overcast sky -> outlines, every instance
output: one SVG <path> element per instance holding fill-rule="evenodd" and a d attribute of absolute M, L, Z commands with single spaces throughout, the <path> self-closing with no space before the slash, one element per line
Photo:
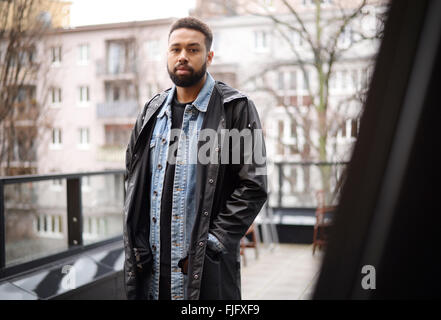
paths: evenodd
<path fill-rule="evenodd" d="M 195 0 L 70 0 L 71 4 L 71 16 L 70 20 L 72 26 L 86 25 L 107 23 L 164 18 L 169 17 L 180 17 L 187 16 L 190 8 L 194 7 Z"/>

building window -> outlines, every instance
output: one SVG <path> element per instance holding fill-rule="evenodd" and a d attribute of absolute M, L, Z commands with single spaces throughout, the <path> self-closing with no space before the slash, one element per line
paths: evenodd
<path fill-rule="evenodd" d="M 295 71 L 291 71 L 290 74 L 290 89 L 292 90 L 296 90 L 297 88 L 297 72 Z"/>
<path fill-rule="evenodd" d="M 107 72 L 111 74 L 118 74 L 131 72 L 135 72 L 135 61 L 136 63 L 135 54 L 135 44 L 133 40 L 127 39 L 125 40 L 113 40 L 107 42 Z"/>
<path fill-rule="evenodd" d="M 61 63 L 62 55 L 62 47 L 60 46 L 54 46 L 56 47 L 51 47 L 51 61 L 53 65 L 58 65 Z"/>
<path fill-rule="evenodd" d="M 284 120 L 279 120 L 278 123 L 278 138 L 276 142 L 277 144 L 277 154 L 282 155 L 284 155 L 284 146 L 283 142 L 284 134 Z"/>
<path fill-rule="evenodd" d="M 298 106 L 298 96 L 296 95 L 291 95 L 287 96 L 288 100 L 288 104 L 291 106 Z"/>
<path fill-rule="evenodd" d="M 112 125 L 108 124 L 110 125 L 105 125 L 105 142 L 107 146 L 116 146 L 121 147 L 126 146 L 130 138 L 131 131 L 132 129 L 131 125 L 118 125 L 116 124 Z"/>
<path fill-rule="evenodd" d="M 78 46 L 78 63 L 82 65 L 87 65 L 89 61 L 90 57 L 90 48 L 89 44 L 82 44 Z"/>
<path fill-rule="evenodd" d="M 356 138 L 358 134 L 358 128 L 359 122 L 358 124 L 358 119 L 352 119 L 350 120 L 351 130 L 351 136 L 352 138 Z"/>
<path fill-rule="evenodd" d="M 35 233 L 42 237 L 57 238 L 63 238 L 63 221 L 62 216 L 58 215 L 45 215 L 38 215 L 34 216 L 34 229 Z"/>
<path fill-rule="evenodd" d="M 357 137 L 358 133 L 359 123 L 359 119 L 347 119 L 341 124 L 337 134 L 337 138 L 342 142 L 348 142 L 352 140 Z"/>
<path fill-rule="evenodd" d="M 83 238 L 87 240 L 97 239 L 98 238 L 104 236 L 108 234 L 108 226 L 106 218 L 104 217 L 87 216 L 83 218 Z"/>
<path fill-rule="evenodd" d="M 296 141 L 298 149 L 299 150 L 304 150 L 306 138 L 305 133 L 303 127 L 299 126 L 297 126 L 296 129 L 297 137 Z"/>
<path fill-rule="evenodd" d="M 105 83 L 106 102 L 110 102 L 125 101 L 129 101 L 136 100 L 137 93 L 137 89 L 133 83 L 129 81 L 109 81 Z"/>
<path fill-rule="evenodd" d="M 255 31 L 254 34 L 254 47 L 256 51 L 265 51 L 269 49 L 269 36 L 267 32 L 265 31 Z"/>
<path fill-rule="evenodd" d="M 89 128 L 80 128 L 79 131 L 79 144 L 82 146 L 88 146 L 90 142 L 90 137 Z"/>
<path fill-rule="evenodd" d="M 280 72 L 279 70 L 278 75 L 278 89 L 280 90 L 284 90 L 285 86 L 284 85 L 284 72 Z"/>
<path fill-rule="evenodd" d="M 52 89 L 51 87 L 51 101 L 52 105 L 57 105 L 61 103 L 62 99 L 62 95 L 61 88 L 57 88 L 53 87 Z"/>
<path fill-rule="evenodd" d="M 58 128 L 53 128 L 52 131 L 52 145 L 55 146 L 61 146 L 62 144 L 62 130 Z"/>
<path fill-rule="evenodd" d="M 313 102 L 311 96 L 302 96 L 302 101 L 301 105 L 304 106 L 310 106 Z"/>
<path fill-rule="evenodd" d="M 303 71 L 303 78 L 302 76 L 303 84 L 302 89 L 304 90 L 308 90 L 308 87 L 310 87 L 310 78 L 311 78 L 308 70 L 307 69 L 304 73 Z"/>
<path fill-rule="evenodd" d="M 155 39 L 153 39 L 147 41 L 145 46 L 148 59 L 151 60 L 156 61 L 160 60 L 161 54 L 160 55 L 159 44 L 159 40 Z"/>
<path fill-rule="evenodd" d="M 79 89 L 79 102 L 81 103 L 85 103 L 90 101 L 89 88 L 88 86 L 80 86 Z"/>

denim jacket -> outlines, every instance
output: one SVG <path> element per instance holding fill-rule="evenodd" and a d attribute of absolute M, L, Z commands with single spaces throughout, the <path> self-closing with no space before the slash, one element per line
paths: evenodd
<path fill-rule="evenodd" d="M 172 87 L 158 115 L 155 127 L 149 144 L 151 181 L 150 200 L 150 228 L 150 242 L 153 254 L 153 267 L 154 273 L 151 280 L 149 296 L 153 299 L 158 299 L 159 293 L 160 247 L 160 211 L 165 172 L 168 157 L 171 134 L 179 134 L 179 142 L 177 146 L 177 155 L 175 161 L 175 170 L 172 200 L 171 241 L 171 300 L 178 300 L 186 299 L 186 288 L 187 276 L 183 274 L 177 263 L 186 256 L 190 245 L 190 236 L 194 225 L 196 210 L 196 202 L 194 198 L 196 182 L 197 147 L 199 134 L 215 82 L 208 71 L 206 81 L 194 102 L 185 106 L 182 124 L 182 130 L 171 130 L 171 106 L 176 87 Z M 223 249 L 222 245 L 215 236 L 209 233 L 208 246 L 218 252 Z"/>

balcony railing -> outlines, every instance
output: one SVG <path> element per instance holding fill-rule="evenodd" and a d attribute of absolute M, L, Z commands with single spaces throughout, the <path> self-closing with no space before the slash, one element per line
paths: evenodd
<path fill-rule="evenodd" d="M 325 193 L 325 200 L 329 205 L 336 202 L 336 192 L 343 173 L 349 162 L 276 162 L 269 165 L 269 172 L 268 176 L 270 192 L 269 205 L 275 208 L 313 208 L 317 207 L 317 199 L 316 192 L 322 189 Z"/>
<path fill-rule="evenodd" d="M 129 100 L 125 101 L 110 102 L 100 103 L 97 104 L 97 118 L 101 119 L 110 118 L 136 118 L 139 111 L 138 106 L 138 102 L 135 100 Z"/>
<path fill-rule="evenodd" d="M 124 195 L 123 170 L 109 171 L 67 174 L 45 175 L 34 175 L 0 178 L 0 236 L 0 278 L 26 271 L 37 267 L 83 251 L 87 249 L 122 240 L 123 220 L 122 211 Z"/>
<path fill-rule="evenodd" d="M 125 79 L 131 79 L 135 77 L 136 73 L 136 61 L 132 61 L 129 63 L 117 63 L 111 66 L 107 61 L 103 60 L 96 60 L 96 76 L 110 80 Z"/>
<path fill-rule="evenodd" d="M 126 147 L 112 146 L 102 146 L 98 148 L 97 153 L 97 159 L 98 161 L 109 162 L 118 162 L 122 164 L 124 164 L 125 158 Z"/>
<path fill-rule="evenodd" d="M 37 267 L 91 247 L 114 241 L 121 241 L 123 220 L 122 211 L 124 194 L 123 179 L 124 170 L 98 172 L 50 175 L 35 175 L 0 178 L 0 251 L 0 278 Z M 312 209 L 317 206 L 316 191 L 328 188 L 328 199 L 332 202 L 332 192 L 336 189 L 347 163 L 302 162 L 269 163 L 268 170 L 270 193 L 268 206 L 275 209 L 276 216 L 278 211 L 283 212 L 284 220 L 288 209 L 290 218 L 298 218 L 300 208 Z"/>

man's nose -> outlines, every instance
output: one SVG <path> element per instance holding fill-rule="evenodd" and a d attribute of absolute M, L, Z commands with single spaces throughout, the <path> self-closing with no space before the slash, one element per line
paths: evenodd
<path fill-rule="evenodd" d="M 183 63 L 188 61 L 186 54 L 186 50 L 181 50 L 180 55 L 179 53 L 178 61 L 179 63 Z"/>

